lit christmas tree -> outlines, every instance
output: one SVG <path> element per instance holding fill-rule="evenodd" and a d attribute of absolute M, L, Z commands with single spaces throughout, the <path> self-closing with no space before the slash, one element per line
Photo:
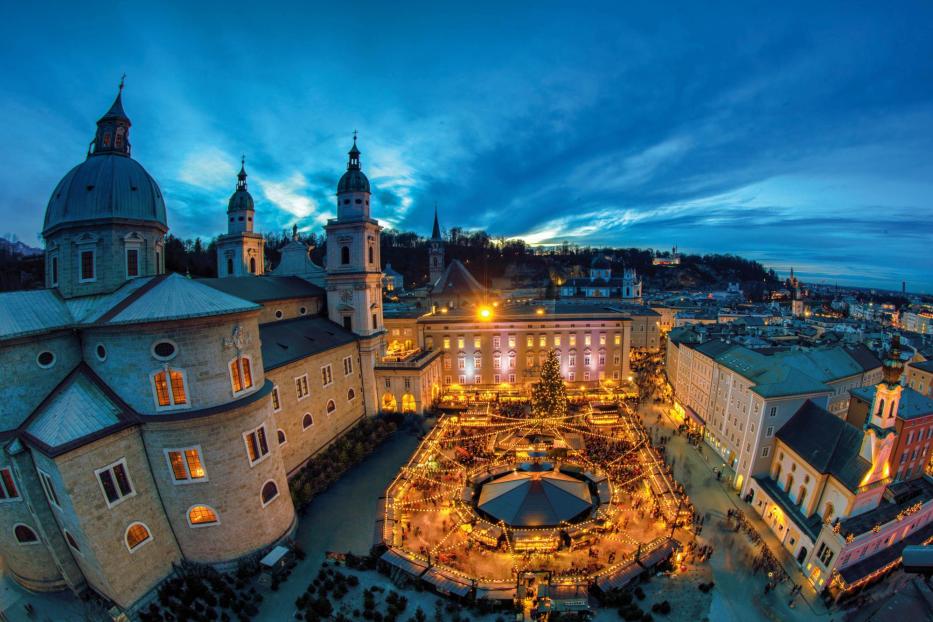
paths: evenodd
<path fill-rule="evenodd" d="M 556 351 L 551 351 L 541 369 L 539 382 L 534 385 L 532 395 L 533 414 L 537 417 L 561 417 L 567 414 L 568 402 L 564 382 L 560 372 L 560 366 Z"/>

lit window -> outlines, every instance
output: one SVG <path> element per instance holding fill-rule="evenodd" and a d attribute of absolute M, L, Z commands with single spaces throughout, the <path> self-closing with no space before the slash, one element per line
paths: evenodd
<path fill-rule="evenodd" d="M 602 333 L 599 336 L 599 344 L 601 345 L 605 345 L 606 343 L 606 334 Z"/>
<path fill-rule="evenodd" d="M 298 400 L 302 400 L 309 395 L 309 390 L 308 383 L 307 374 L 302 375 L 302 376 L 295 378 L 296 390 Z"/>
<path fill-rule="evenodd" d="M 474 336 L 473 341 L 473 346 L 476 350 L 477 349 L 481 347 L 481 337 L 479 336 Z M 494 338 L 494 347 L 498 347 L 499 346 L 495 346 L 495 341 L 499 338 Z"/>
<path fill-rule="evenodd" d="M 508 347 L 513 348 L 515 347 L 516 343 L 516 339 L 514 335 L 509 335 L 508 338 Z"/>
<path fill-rule="evenodd" d="M 328 364 L 321 368 L 322 379 L 322 383 L 325 387 L 329 385 L 333 382 L 333 377 L 332 372 L 331 365 Z"/>
<path fill-rule="evenodd" d="M 559 347 L 561 344 L 561 336 L 559 335 L 554 335 L 553 339 L 553 343 L 555 347 Z"/>
<path fill-rule="evenodd" d="M 587 334 L 588 335 L 584 335 L 584 345 L 586 346 L 590 346 L 591 344 L 591 335 Z"/>
<path fill-rule="evenodd" d="M 463 349 L 465 346 L 465 341 L 464 337 L 461 336 L 457 338 L 458 349 Z"/>
<path fill-rule="evenodd" d="M 336 405 L 333 399 L 327 401 L 326 408 L 326 413 L 329 415 L 333 413 L 336 409 Z"/>
<path fill-rule="evenodd" d="M 19 498 L 19 493 L 12 476 L 10 468 L 2 468 L 0 471 L 0 500 L 10 500 Z"/>
<path fill-rule="evenodd" d="M 526 347 L 533 347 L 534 345 L 534 337 L 530 335 L 529 334 L 526 338 Z"/>
<path fill-rule="evenodd" d="M 615 334 L 614 337 L 614 345 L 621 345 L 621 341 L 622 337 L 620 334 Z"/>
<path fill-rule="evenodd" d="M 270 480 L 264 484 L 261 490 L 261 496 L 262 506 L 265 507 L 275 499 L 278 495 L 278 488 L 275 482 Z"/>
<path fill-rule="evenodd" d="M 571 334 L 569 337 L 569 346 L 573 347 L 576 346 L 576 335 Z"/>
<path fill-rule="evenodd" d="M 193 483 L 197 481 L 207 481 L 206 471 L 204 467 L 201 455 L 201 451 L 199 447 L 188 447 L 190 448 L 170 449 L 165 450 L 165 454 L 175 483 Z"/>
<path fill-rule="evenodd" d="M 249 462 L 251 466 L 257 463 L 263 459 L 269 454 L 269 450 L 265 426 L 263 425 L 255 429 L 244 434 L 244 438 L 248 455 Z"/>
<path fill-rule="evenodd" d="M 157 372 L 152 375 L 157 406 L 161 409 L 184 407 L 188 404 L 186 393 L 186 379 L 183 371 L 176 369 L 166 368 Z"/>
<path fill-rule="evenodd" d="M 125 542 L 128 549 L 132 552 L 152 539 L 150 531 L 143 523 L 135 522 L 127 528 L 125 536 Z"/>
<path fill-rule="evenodd" d="M 443 347 L 446 351 L 450 349 L 450 345 L 451 343 L 450 338 L 446 337 L 444 338 L 443 339 Z"/>
<path fill-rule="evenodd" d="M 303 430 L 307 429 L 313 425 L 313 416 L 309 413 L 305 413 L 302 420 L 302 426 Z"/>
<path fill-rule="evenodd" d="M 56 507 L 61 508 L 60 502 L 51 477 L 46 473 L 38 469 L 38 475 L 47 499 L 50 503 Z"/>
<path fill-rule="evenodd" d="M 281 409 L 281 405 L 279 397 L 278 386 L 273 386 L 272 393 L 272 399 L 273 411 L 277 412 Z"/>
<path fill-rule="evenodd" d="M 211 508 L 205 505 L 195 505 L 188 510 L 188 522 L 191 527 L 206 526 L 219 524 L 219 520 L 215 511 Z"/>
<path fill-rule="evenodd" d="M 241 356 L 230 362 L 229 366 L 233 391 L 235 395 L 253 386 L 253 382 L 251 368 L 251 358 L 246 356 Z"/>
<path fill-rule="evenodd" d="M 136 494 L 128 474 L 125 458 L 117 462 L 95 471 L 97 477 L 108 506 L 112 508 L 127 498 L 134 496 Z"/>
<path fill-rule="evenodd" d="M 17 542 L 21 544 L 36 544 L 39 540 L 37 535 L 32 528 L 23 524 L 17 524 L 14 528 L 14 532 Z"/>

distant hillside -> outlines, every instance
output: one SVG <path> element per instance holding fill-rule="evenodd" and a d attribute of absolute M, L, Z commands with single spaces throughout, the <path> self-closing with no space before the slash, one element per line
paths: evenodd
<path fill-rule="evenodd" d="M 27 257 L 40 255 L 43 253 L 42 249 L 31 247 L 18 240 L 11 240 L 4 237 L 0 237 L 0 257 Z"/>
<path fill-rule="evenodd" d="M 42 256 L 44 251 L 29 246 L 19 241 L 0 237 L 0 291 L 6 291 L 42 287 L 44 277 Z"/>

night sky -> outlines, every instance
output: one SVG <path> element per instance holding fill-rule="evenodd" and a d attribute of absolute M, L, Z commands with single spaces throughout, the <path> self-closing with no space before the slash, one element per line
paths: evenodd
<path fill-rule="evenodd" d="M 170 227 L 175 235 L 211 237 L 221 232 L 241 153 L 245 153 L 259 230 L 277 232 L 293 225 L 317 232 L 334 211 L 334 193 L 355 128 L 359 131 L 363 166 L 374 186 L 374 215 L 387 226 L 429 234 L 434 202 L 439 204 L 443 227 L 483 228 L 497 236 L 519 236 L 530 242 L 561 242 L 737 253 L 784 272 L 791 266 L 808 281 L 899 288 L 903 278 L 911 291 L 933 291 L 933 208 L 933 6 L 930 2 L 840 3 L 690 3 L 657 8 L 660 3 L 459 3 L 459 12 L 449 3 L 342 2 L 325 9 L 308 3 L 167 3 L 157 11 L 132 5 L 15 3 L 6 6 L 0 26 L 2 141 L 0 156 L 0 231 L 36 246 L 47 199 L 58 180 L 84 157 L 97 120 L 111 105 L 121 73 L 126 72 L 125 108 L 132 120 L 133 155 L 159 182 L 168 202 Z"/>

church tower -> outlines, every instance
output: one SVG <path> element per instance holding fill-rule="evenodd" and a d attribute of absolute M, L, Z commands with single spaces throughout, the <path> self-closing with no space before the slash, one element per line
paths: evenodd
<path fill-rule="evenodd" d="M 338 182 L 337 193 L 337 218 L 329 220 L 326 226 L 326 283 L 328 316 L 330 320 L 361 336 L 359 343 L 362 362 L 364 392 L 367 402 L 367 412 L 377 412 L 375 379 L 373 369 L 382 355 L 384 331 L 382 304 L 382 274 L 380 254 L 380 224 L 370 217 L 370 184 L 360 166 L 360 155 L 355 133 L 346 171 Z"/>
<path fill-rule="evenodd" d="M 252 275 L 262 275 L 264 271 L 264 239 L 262 235 L 254 232 L 254 201 L 247 187 L 247 176 L 244 156 L 241 160 L 241 169 L 237 176 L 236 188 L 228 203 L 228 232 L 218 238 L 216 245 L 218 272 L 218 277 L 232 277 Z"/>
<path fill-rule="evenodd" d="M 429 243 L 429 286 L 437 282 L 444 272 L 444 243 L 441 235 L 438 218 L 437 207 L 435 203 L 435 210 L 432 236 Z"/>
<path fill-rule="evenodd" d="M 883 378 L 877 385 L 868 420 L 866 424 L 860 453 L 861 457 L 870 462 L 871 467 L 860 483 L 860 492 L 853 509 L 853 514 L 876 507 L 884 488 L 883 484 L 890 481 L 890 461 L 896 440 L 896 421 L 902 390 L 900 379 L 905 365 L 900 357 L 900 341 L 898 335 L 893 335 L 890 349 L 884 359 L 882 368 Z M 863 497 L 869 498 L 867 502 Z"/>

